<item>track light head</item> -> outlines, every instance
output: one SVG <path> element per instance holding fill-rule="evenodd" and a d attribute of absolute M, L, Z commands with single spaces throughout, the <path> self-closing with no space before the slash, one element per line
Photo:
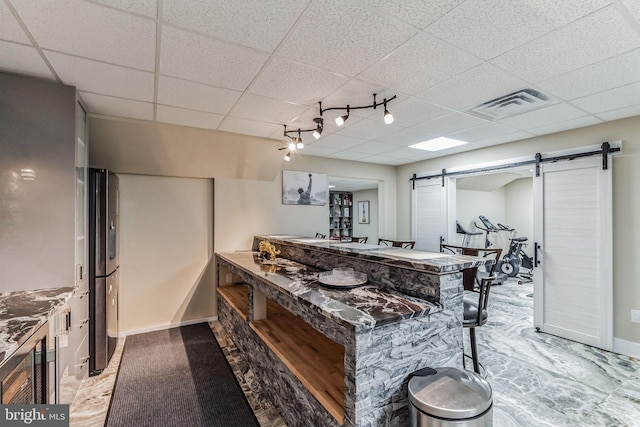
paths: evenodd
<path fill-rule="evenodd" d="M 304 148 L 304 144 L 302 140 L 300 139 L 299 139 L 296 145 L 297 150 L 298 149 L 302 149 Z"/>
<path fill-rule="evenodd" d="M 393 123 L 394 119 L 393 115 L 387 110 L 385 108 L 384 115 L 384 121 L 386 124 L 390 124 Z"/>
<path fill-rule="evenodd" d="M 288 147 L 289 151 L 295 151 L 296 147 L 296 143 L 294 142 L 295 138 L 293 140 L 289 142 Z"/>
<path fill-rule="evenodd" d="M 318 117 L 313 120 L 316 122 L 317 126 L 315 130 L 314 130 L 312 134 L 315 139 L 319 139 L 323 131 L 323 119 L 322 117 Z"/>
<path fill-rule="evenodd" d="M 286 152 L 288 153 L 284 156 L 284 160 L 288 162 L 291 160 L 290 152 Z"/>

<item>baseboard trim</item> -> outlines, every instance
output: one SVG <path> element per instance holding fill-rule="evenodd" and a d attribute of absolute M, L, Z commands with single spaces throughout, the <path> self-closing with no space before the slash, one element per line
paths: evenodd
<path fill-rule="evenodd" d="M 161 324 L 143 328 L 124 331 L 119 332 L 118 337 L 124 337 L 132 335 L 168 329 L 183 326 L 206 322 L 214 321 L 218 320 L 218 316 L 209 317 L 197 319 L 187 320 L 175 323 L 174 322 Z"/>
<path fill-rule="evenodd" d="M 613 352 L 640 359 L 640 343 L 638 343 L 617 338 L 614 338 L 613 347 Z"/>

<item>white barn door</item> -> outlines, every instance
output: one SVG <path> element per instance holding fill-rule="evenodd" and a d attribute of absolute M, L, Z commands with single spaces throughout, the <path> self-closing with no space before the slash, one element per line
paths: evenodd
<path fill-rule="evenodd" d="M 538 244 L 537 255 L 538 265 L 534 267 L 534 326 L 541 331 L 611 351 L 613 344 L 612 307 L 612 197 L 611 160 L 607 169 L 603 170 L 601 156 L 593 157 L 540 165 L 540 176 L 534 178 L 534 242 Z"/>
<path fill-rule="evenodd" d="M 415 249 L 433 252 L 440 252 L 440 242 L 455 241 L 455 203 L 456 183 L 455 178 L 445 178 L 444 185 L 441 178 L 415 180 L 415 188 L 412 193 L 412 225 L 411 229 L 412 239 L 416 242 Z"/>

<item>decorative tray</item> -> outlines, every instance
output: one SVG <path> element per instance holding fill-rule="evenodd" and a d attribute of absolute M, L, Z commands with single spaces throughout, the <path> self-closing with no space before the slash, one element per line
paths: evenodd
<path fill-rule="evenodd" d="M 366 284 L 368 279 L 366 273 L 356 272 L 349 268 L 336 268 L 331 271 L 323 272 L 319 274 L 319 282 L 325 286 L 333 288 L 346 289 L 352 288 Z"/>

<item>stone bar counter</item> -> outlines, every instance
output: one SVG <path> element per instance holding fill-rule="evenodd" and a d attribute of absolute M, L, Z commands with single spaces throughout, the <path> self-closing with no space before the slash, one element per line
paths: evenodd
<path fill-rule="evenodd" d="M 239 349 L 244 352 L 254 372 L 289 425 L 338 426 L 408 426 L 407 382 L 410 373 L 425 367 L 447 366 L 462 367 L 462 270 L 492 262 L 479 258 L 290 236 L 256 236 L 254 244 L 256 250 L 260 240 L 267 238 L 281 252 L 275 260 L 263 261 L 255 251 L 216 254 L 218 286 L 218 318 Z M 367 275 L 367 284 L 350 289 L 333 289 L 318 282 L 318 274 L 336 267 L 350 267 Z"/>

